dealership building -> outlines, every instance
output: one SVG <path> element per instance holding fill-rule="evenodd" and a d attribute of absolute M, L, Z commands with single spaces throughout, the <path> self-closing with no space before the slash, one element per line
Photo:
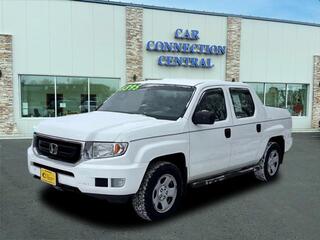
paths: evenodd
<path fill-rule="evenodd" d="M 117 89 L 128 82 L 168 78 L 197 79 L 219 79 L 229 81 L 239 81 L 249 83 L 256 91 L 264 105 L 289 109 L 293 119 L 293 128 L 297 130 L 308 130 L 318 128 L 320 119 L 320 24 L 308 23 L 274 19 L 168 8 L 98 0 L 44 0 L 40 1 L 22 0 L 0 0 L 0 136 L 32 136 L 33 126 L 45 119 L 92 111 Z"/>

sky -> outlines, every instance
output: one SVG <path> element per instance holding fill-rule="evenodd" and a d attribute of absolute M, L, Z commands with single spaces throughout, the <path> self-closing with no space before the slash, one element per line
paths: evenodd
<path fill-rule="evenodd" d="M 320 0 L 118 0 L 122 2 L 127 2 L 166 7 L 178 8 L 192 10 L 199 10 L 212 12 L 244 15 L 289 20 L 313 23 L 320 23 Z"/>

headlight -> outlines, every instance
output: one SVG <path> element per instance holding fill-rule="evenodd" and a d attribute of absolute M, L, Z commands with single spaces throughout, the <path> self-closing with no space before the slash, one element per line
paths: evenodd
<path fill-rule="evenodd" d="M 126 151 L 128 146 L 128 143 L 120 143 L 100 142 L 87 142 L 84 151 L 84 156 L 86 159 L 99 158 L 106 158 L 119 156 L 123 155 Z"/>

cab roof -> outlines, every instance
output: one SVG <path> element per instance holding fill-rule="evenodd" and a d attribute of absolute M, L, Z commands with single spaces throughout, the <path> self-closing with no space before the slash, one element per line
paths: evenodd
<path fill-rule="evenodd" d="M 193 86 L 202 86 L 200 87 L 209 86 L 248 86 L 247 84 L 240 82 L 233 82 L 220 80 L 202 79 L 162 79 L 158 80 L 152 80 L 142 81 L 138 83 L 145 84 L 172 84 L 176 85 Z"/>

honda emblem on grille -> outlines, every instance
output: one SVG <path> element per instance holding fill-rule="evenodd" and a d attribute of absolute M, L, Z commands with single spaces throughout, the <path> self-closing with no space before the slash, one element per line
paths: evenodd
<path fill-rule="evenodd" d="M 50 154 L 55 155 L 57 155 L 58 151 L 58 145 L 54 143 L 50 143 L 49 146 L 49 150 Z"/>

